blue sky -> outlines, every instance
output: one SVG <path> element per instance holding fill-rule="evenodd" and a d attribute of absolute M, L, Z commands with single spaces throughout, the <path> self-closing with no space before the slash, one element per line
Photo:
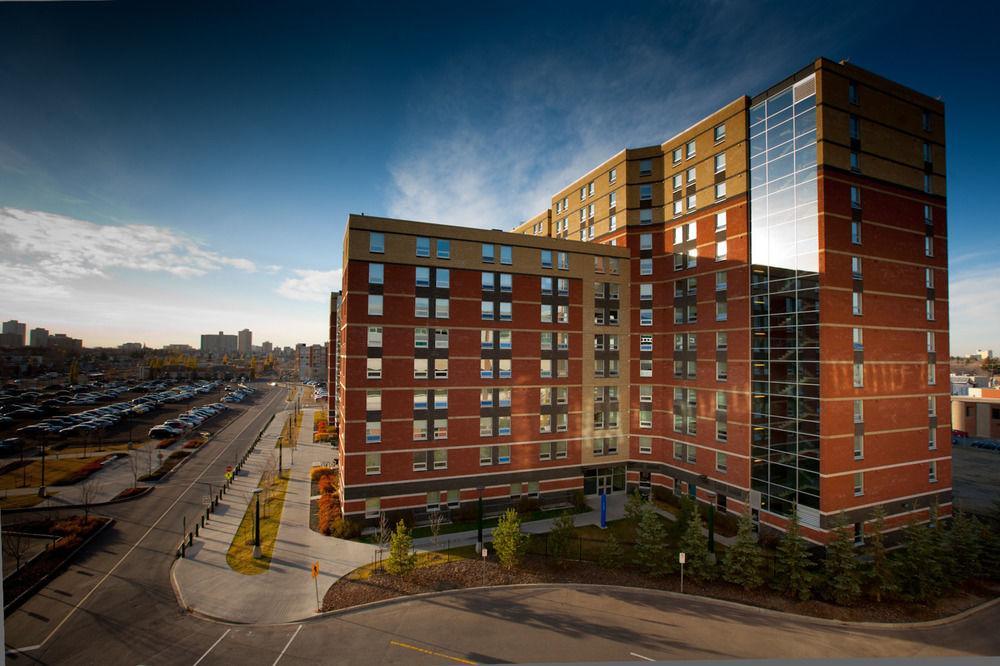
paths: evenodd
<path fill-rule="evenodd" d="M 834 15 L 806 3 L 479 3 L 365 4 L 293 3 L 0 3 L 0 315 L 84 337 L 86 344 L 196 342 L 198 333 L 250 327 L 259 341 L 288 345 L 325 340 L 326 295 L 339 281 L 343 227 L 350 211 L 503 229 L 545 208 L 552 192 L 623 147 L 656 144 L 742 93 L 754 94 L 822 55 L 852 62 L 944 100 L 947 106 L 953 353 L 1000 347 L 1000 284 L 994 210 L 985 196 L 997 183 L 998 139 L 988 114 L 1000 101 L 988 70 L 997 11 L 987 4 L 843 3 Z"/>

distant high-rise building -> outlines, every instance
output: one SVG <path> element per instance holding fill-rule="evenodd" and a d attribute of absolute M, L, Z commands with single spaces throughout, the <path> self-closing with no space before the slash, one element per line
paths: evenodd
<path fill-rule="evenodd" d="M 268 355 L 272 353 L 273 349 L 273 345 L 270 341 L 266 341 L 261 344 L 261 350 L 264 355 Z"/>
<path fill-rule="evenodd" d="M 140 351 L 144 349 L 145 345 L 140 342 L 127 342 L 120 345 L 119 349 L 123 351 Z"/>
<path fill-rule="evenodd" d="M 35 328 L 30 331 L 29 340 L 29 346 L 39 348 L 45 347 L 48 345 L 49 331 L 43 328 Z"/>
<path fill-rule="evenodd" d="M 183 353 L 195 351 L 193 347 L 187 344 L 168 344 L 163 346 L 163 350 L 176 353 Z"/>
<path fill-rule="evenodd" d="M 82 339 L 73 338 L 61 333 L 59 333 L 48 336 L 48 347 L 70 351 L 81 351 L 83 347 Z"/>
<path fill-rule="evenodd" d="M 228 335 L 220 331 L 217 335 L 209 334 L 203 334 L 201 337 L 201 345 L 200 350 L 205 353 L 226 354 L 237 352 L 238 346 L 237 335 Z"/>
<path fill-rule="evenodd" d="M 25 346 L 26 324 L 14 320 L 10 320 L 2 323 L 2 333 L 5 336 L 4 340 L 8 343 L 4 346 Z M 15 337 L 6 337 L 7 336 L 17 336 Z"/>
<path fill-rule="evenodd" d="M 239 354 L 248 355 L 252 353 L 252 332 L 248 329 L 244 329 L 238 332 L 238 341 L 237 350 Z"/>

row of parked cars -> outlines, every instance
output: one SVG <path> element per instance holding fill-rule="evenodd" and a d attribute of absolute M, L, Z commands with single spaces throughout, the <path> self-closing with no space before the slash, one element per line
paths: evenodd
<path fill-rule="evenodd" d="M 192 399 L 199 394 L 206 394 L 217 388 L 218 382 L 205 382 L 152 393 L 124 402 L 118 402 L 72 414 L 45 418 L 33 424 L 18 428 L 17 433 L 21 435 L 31 435 L 44 434 L 64 437 L 82 434 L 111 427 L 132 416 L 144 414 L 158 408 L 163 404 L 180 402 Z M 117 397 L 125 390 L 112 389 L 100 395 L 103 400 L 108 394 Z M 90 400 L 95 396 L 85 394 L 73 400 Z"/>
<path fill-rule="evenodd" d="M 153 439 L 165 439 L 177 436 L 200 425 L 209 418 L 229 408 L 226 403 L 241 402 L 256 390 L 245 386 L 229 391 L 221 402 L 205 405 L 201 407 L 192 409 L 149 430 L 148 436 Z"/>

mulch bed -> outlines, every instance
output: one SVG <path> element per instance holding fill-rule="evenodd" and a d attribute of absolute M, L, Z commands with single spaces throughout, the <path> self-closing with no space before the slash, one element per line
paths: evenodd
<path fill-rule="evenodd" d="M 82 466 L 78 469 L 55 481 L 50 485 L 57 486 L 63 486 L 72 485 L 85 479 L 104 468 L 103 467 L 104 463 L 116 457 L 115 455 L 108 455 L 90 462 Z"/>
<path fill-rule="evenodd" d="M 547 558 L 528 556 L 519 568 L 511 571 L 503 569 L 492 558 L 484 565 L 482 561 L 464 560 L 419 568 L 405 576 L 395 576 L 385 573 L 374 574 L 366 580 L 341 579 L 329 588 L 323 602 L 323 611 L 343 609 L 362 604 L 415 594 L 473 587 L 536 583 L 566 583 L 591 584 L 598 580 L 601 584 L 673 591 L 679 591 L 679 578 L 676 574 L 663 577 L 651 577 L 630 569 L 611 570 L 589 563 L 569 562 L 559 568 Z M 982 603 L 1000 595 L 1000 584 L 975 581 L 966 585 L 956 594 L 929 604 L 898 602 L 863 602 L 851 607 L 843 607 L 816 600 L 798 602 L 776 594 L 767 589 L 746 592 L 740 588 L 721 582 L 701 583 L 685 578 L 685 593 L 725 600 L 791 613 L 838 620 L 880 622 L 909 622 L 930 620 L 948 616 Z"/>

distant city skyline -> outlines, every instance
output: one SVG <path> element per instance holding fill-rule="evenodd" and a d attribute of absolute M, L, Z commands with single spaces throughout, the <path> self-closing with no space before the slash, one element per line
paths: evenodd
<path fill-rule="evenodd" d="M 807 64 L 819 55 L 850 61 L 945 101 L 948 121 L 951 348 L 955 355 L 1000 345 L 993 332 L 1000 330 L 1000 269 L 991 245 L 993 212 L 982 192 L 991 191 L 998 138 L 986 128 L 998 93 L 969 63 L 990 63 L 991 4 L 978 7 L 975 20 L 940 3 L 843 4 L 833 13 L 795 3 L 653 3 L 617 8 L 580 2 L 571 10 L 541 2 L 501 13 L 475 5 L 450 5 L 445 22 L 433 12 L 378 6 L 326 6 L 299 11 L 284 5 L 247 4 L 237 12 L 206 3 L 0 3 L 0 77 L 16 103 L 0 106 L 0 313 L 80 338 L 89 346 L 196 344 L 202 332 L 250 328 L 256 338 L 283 346 L 326 339 L 329 291 L 339 289 L 343 231 L 349 212 L 507 230 L 544 209 L 560 186 L 623 148 L 657 143 L 727 101 L 771 83 L 793 63 Z M 578 38 L 600 35 L 601 48 L 580 48 Z M 932 58 L 926 44 L 926 25 L 937 26 Z"/>

